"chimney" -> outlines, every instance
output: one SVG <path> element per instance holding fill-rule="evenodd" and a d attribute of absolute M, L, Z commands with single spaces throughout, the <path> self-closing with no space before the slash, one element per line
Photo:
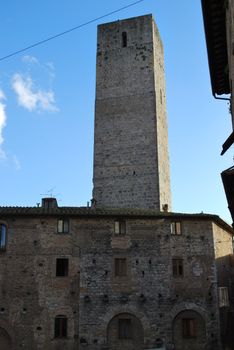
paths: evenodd
<path fill-rule="evenodd" d="M 94 209 L 96 208 L 97 200 L 94 198 L 92 198 L 91 201 L 91 208 Z"/>
<path fill-rule="evenodd" d="M 42 208 L 49 209 L 53 208 L 57 208 L 58 206 L 56 198 L 48 197 L 50 198 L 42 198 Z"/>

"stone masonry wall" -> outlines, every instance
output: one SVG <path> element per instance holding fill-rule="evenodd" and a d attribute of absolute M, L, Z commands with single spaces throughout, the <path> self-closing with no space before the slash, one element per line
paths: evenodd
<path fill-rule="evenodd" d="M 232 313 L 234 296 L 233 283 L 233 269 L 231 265 L 231 257 L 233 253 L 233 245 L 232 243 L 233 239 L 232 234 L 228 233 L 220 227 L 214 223 L 213 226 L 213 235 L 215 250 L 216 264 L 218 288 L 220 287 L 224 287 L 227 289 L 228 297 L 228 304 L 224 306 L 221 303 L 220 312 L 221 333 L 223 344 L 233 344 L 232 327 L 233 322 Z"/>
<path fill-rule="evenodd" d="M 74 339 L 74 335 L 78 333 L 78 306 L 77 301 L 79 293 L 79 252 L 73 244 L 71 235 L 57 235 L 57 219 L 50 218 L 34 219 L 19 219 L 15 218 L 7 221 L 7 247 L 6 252 L 0 252 L 0 328 L 3 321 L 4 329 L 12 336 L 12 340 L 15 345 L 12 349 L 40 350 L 55 349 L 57 350 L 64 349 L 64 339 L 54 339 L 54 318 L 58 315 L 66 315 L 68 318 L 68 337 L 65 341 L 66 349 L 73 349 Z M 69 276 L 65 277 L 56 277 L 56 258 L 65 257 L 69 258 Z M 72 225 L 70 231 L 74 233 Z"/>
<path fill-rule="evenodd" d="M 96 84 L 96 97 L 95 118 L 93 198 L 97 199 L 97 206 L 110 207 L 153 208 L 161 210 L 166 201 L 170 208 L 169 172 L 167 142 L 166 114 L 162 46 L 158 33 L 154 28 L 152 16 L 148 15 L 121 21 L 105 24 L 98 27 L 98 34 Z M 127 47 L 122 47 L 122 33 L 127 35 Z M 161 118 L 157 127 L 157 118 Z"/>
<path fill-rule="evenodd" d="M 15 217 L 2 220 L 7 226 L 7 244 L 6 251 L 0 251 L 0 333 L 4 342 L 11 342 L 11 349 L 42 350 L 83 349 L 84 345 L 87 350 L 112 349 L 112 344 L 107 337 L 108 331 L 117 334 L 113 327 L 118 321 L 110 322 L 116 317 L 130 317 L 142 332 L 139 336 L 144 342 L 141 350 L 155 347 L 158 338 L 170 348 L 178 341 L 186 342 L 177 335 L 178 324 L 177 320 L 181 312 L 193 312 L 204 321 L 205 342 L 201 346 L 212 346 L 213 350 L 219 349 L 219 312 L 217 296 L 217 276 L 214 258 L 213 233 L 214 228 L 211 221 L 193 220 L 181 220 L 182 235 L 171 235 L 171 218 L 157 218 L 147 219 L 132 217 L 126 218 L 126 235 L 115 235 L 114 228 L 115 216 L 86 218 L 78 217 L 69 219 L 69 233 L 57 234 L 57 217 L 47 216 L 36 218 L 25 218 Z M 56 338 L 54 332 L 55 317 L 59 315 L 67 316 L 67 338 Z M 60 277 L 56 276 L 56 258 L 69 258 L 69 276 Z M 115 258 L 127 258 L 127 276 L 115 276 Z M 173 277 L 172 258 L 182 258 L 184 268 L 182 276 Z M 122 350 L 135 348 L 129 339 L 127 348 L 126 342 L 122 341 Z"/>
<path fill-rule="evenodd" d="M 129 219 L 127 223 L 127 235 L 122 237 L 115 236 L 113 230 L 113 221 L 102 223 L 102 240 L 95 235 L 89 237 L 89 245 L 82 254 L 81 265 L 80 304 L 80 336 L 86 340 L 86 349 L 90 350 L 107 348 L 112 350 L 112 345 L 107 342 L 107 331 L 109 322 L 119 314 L 128 313 L 140 319 L 144 330 L 144 349 L 156 347 L 156 339 L 163 339 L 169 349 L 178 341 L 178 333 L 175 340 L 173 333 L 174 320 L 179 313 L 185 310 L 192 310 L 198 313 L 204 321 L 206 338 L 204 342 L 194 349 L 205 348 L 212 345 L 212 349 L 219 349 L 220 344 L 219 335 L 219 313 L 217 295 L 215 288 L 217 284 L 213 245 L 212 244 L 212 223 L 186 221 L 182 223 L 182 236 L 171 236 L 170 221 L 156 220 L 141 220 Z M 114 273 L 114 258 L 127 258 L 127 277 L 116 277 Z M 172 277 L 172 257 L 179 257 L 183 259 L 184 265 L 184 274 L 180 277 Z M 98 224 L 93 223 L 96 232 Z M 126 349 L 132 349 L 127 342 Z M 185 342 L 184 338 L 179 340 Z M 182 332 L 180 327 L 180 337 Z M 121 349 L 125 349 L 124 344 Z"/>
<path fill-rule="evenodd" d="M 170 169 L 168 149 L 168 130 L 167 126 L 166 103 L 166 86 L 165 81 L 164 62 L 164 58 L 163 47 L 157 27 L 153 20 L 153 40 L 155 44 L 154 47 L 154 65 L 157 69 L 154 76 L 154 80 L 156 96 L 156 127 L 157 149 L 157 154 L 159 166 L 158 167 L 159 194 L 160 202 L 160 210 L 163 210 L 163 205 L 167 204 L 169 212 L 171 209 L 171 203 L 170 180 Z"/>

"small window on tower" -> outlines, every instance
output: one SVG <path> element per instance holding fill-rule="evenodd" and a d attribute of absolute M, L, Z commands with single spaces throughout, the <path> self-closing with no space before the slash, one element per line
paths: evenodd
<path fill-rule="evenodd" d="M 127 47 L 127 33 L 126 32 L 122 32 L 122 47 Z"/>

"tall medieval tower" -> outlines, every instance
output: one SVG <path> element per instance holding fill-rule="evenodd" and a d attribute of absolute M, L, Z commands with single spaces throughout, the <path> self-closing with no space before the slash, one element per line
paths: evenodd
<path fill-rule="evenodd" d="M 93 197 L 96 201 L 98 207 L 121 208 L 136 208 L 160 210 L 171 207 L 168 144 L 165 91 L 164 65 L 163 50 L 161 39 L 152 15 L 147 15 L 105 24 L 98 27 L 97 61 L 96 70 L 96 91 L 95 120 Z"/>

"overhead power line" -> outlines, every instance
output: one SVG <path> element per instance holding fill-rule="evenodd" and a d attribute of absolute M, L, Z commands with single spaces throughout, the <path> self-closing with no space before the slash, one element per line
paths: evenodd
<path fill-rule="evenodd" d="M 141 2 L 146 1 L 144 0 L 138 0 L 138 1 L 131 3 L 127 5 L 116 10 L 110 12 L 86 22 L 69 29 L 47 38 L 43 40 L 37 42 L 19 50 L 13 52 L 7 55 L 0 58 L 0 61 L 2 61 L 16 55 L 32 48 L 43 44 L 47 42 L 57 38 L 64 35 L 81 28 L 99 20 L 109 16 L 116 13 L 120 12 L 123 10 L 133 6 Z"/>

